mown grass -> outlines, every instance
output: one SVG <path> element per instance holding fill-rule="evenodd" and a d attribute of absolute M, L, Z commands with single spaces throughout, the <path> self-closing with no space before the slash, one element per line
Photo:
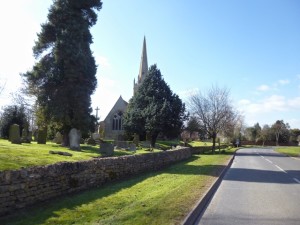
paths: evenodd
<path fill-rule="evenodd" d="M 19 225 L 31 224 L 34 225 L 58 224 L 63 225 L 76 224 L 80 225 L 84 224 L 88 225 L 97 224 L 165 224 L 180 224 L 196 203 L 210 186 L 213 181 L 225 167 L 233 151 L 233 149 L 225 154 L 205 155 L 195 155 L 188 160 L 169 167 L 159 172 L 153 172 L 123 181 L 121 181 L 75 195 L 57 199 L 37 206 L 30 209 L 21 211 L 7 218 L 0 219 L 0 224 Z"/>
<path fill-rule="evenodd" d="M 48 142 L 44 145 L 37 144 L 36 142 L 29 143 L 15 144 L 11 144 L 8 140 L 0 139 L 0 171 L 7 170 L 19 169 L 23 167 L 26 168 L 34 166 L 42 166 L 59 162 L 67 161 L 70 162 L 78 161 L 87 160 L 91 159 L 95 157 L 101 157 L 99 150 L 99 146 L 90 146 L 85 144 L 81 145 L 81 151 L 73 151 L 54 143 Z M 143 154 L 150 153 L 149 149 L 145 148 L 139 148 L 135 153 L 130 151 L 122 150 L 114 150 L 114 156 L 130 155 L 135 154 Z M 181 142 L 177 141 L 158 141 L 157 143 L 162 146 L 162 150 L 154 148 L 152 152 L 159 152 L 163 150 L 170 149 L 173 145 L 177 145 Z M 50 154 L 49 151 L 60 151 L 67 152 L 72 154 L 72 156 L 66 156 L 55 154 Z"/>
<path fill-rule="evenodd" d="M 212 142 L 206 142 L 196 141 L 192 141 L 188 143 L 190 146 L 195 147 L 212 146 Z"/>
<path fill-rule="evenodd" d="M 16 144 L 12 144 L 7 140 L 0 139 L 0 171 L 5 170 L 10 170 L 30 167 L 35 166 L 40 166 L 66 161 L 71 162 L 91 159 L 95 157 L 100 157 L 99 146 L 81 145 L 81 151 L 74 151 L 56 144 L 48 142 L 44 145 L 37 144 L 36 142 L 29 143 Z M 146 149 L 142 149 L 134 153 L 129 151 L 121 150 L 115 150 L 114 156 L 128 155 L 133 154 L 142 154 L 149 153 Z M 72 154 L 72 156 L 66 156 L 55 154 L 51 154 L 48 152 L 52 150 L 55 151 L 60 151 L 67 152 Z M 155 149 L 154 152 L 158 152 L 159 150 Z"/>
<path fill-rule="evenodd" d="M 298 147 L 281 147 L 275 148 L 275 151 L 291 156 L 296 157 L 300 157 L 300 146 Z"/>

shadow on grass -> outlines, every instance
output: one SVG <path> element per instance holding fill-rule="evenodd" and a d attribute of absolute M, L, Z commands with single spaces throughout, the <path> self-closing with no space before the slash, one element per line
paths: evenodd
<path fill-rule="evenodd" d="M 129 188 L 147 179 L 164 174 L 201 175 L 218 176 L 224 168 L 226 166 L 216 165 L 191 165 L 189 164 L 202 157 L 199 155 L 195 155 L 189 159 L 168 167 L 162 170 L 156 172 L 152 172 L 140 175 L 139 176 L 113 182 L 102 186 L 98 188 L 95 188 L 81 192 L 49 200 L 35 205 L 26 209 L 21 210 L 7 217 L 0 218 L 0 224 L 5 225 L 23 225 L 27 224 L 36 225 L 45 223 L 50 218 L 58 216 L 57 212 L 66 209 L 72 210 L 84 204 L 88 204 L 100 199 L 108 197 L 115 194 L 121 190 Z"/>

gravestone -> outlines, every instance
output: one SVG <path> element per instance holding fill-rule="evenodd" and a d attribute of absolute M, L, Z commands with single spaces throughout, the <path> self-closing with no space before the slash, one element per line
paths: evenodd
<path fill-rule="evenodd" d="M 139 144 L 144 148 L 151 148 L 151 143 L 148 141 L 144 141 Z"/>
<path fill-rule="evenodd" d="M 100 134 L 98 133 L 93 133 L 91 137 L 95 140 L 100 140 Z"/>
<path fill-rule="evenodd" d="M 114 152 L 114 146 L 110 143 L 101 143 L 100 146 L 100 153 L 105 156 L 113 156 Z"/>
<path fill-rule="evenodd" d="M 94 146 L 95 144 L 96 146 L 96 143 L 95 138 L 94 140 L 91 136 L 90 138 L 87 138 L 86 143 L 86 144 Z"/>
<path fill-rule="evenodd" d="M 47 136 L 47 128 L 43 127 L 45 128 L 40 128 L 37 133 L 37 143 L 40 144 L 46 144 Z"/>
<path fill-rule="evenodd" d="M 63 138 L 62 134 L 59 132 L 58 131 L 55 135 L 55 137 L 53 141 L 57 144 L 62 144 Z"/>
<path fill-rule="evenodd" d="M 21 141 L 23 143 L 30 143 L 30 138 L 29 140 L 27 128 L 23 128 L 22 132 L 22 136 Z"/>
<path fill-rule="evenodd" d="M 134 132 L 133 142 L 137 147 L 139 144 L 139 135 L 135 133 Z"/>
<path fill-rule="evenodd" d="M 127 141 L 115 141 L 114 143 L 115 147 L 116 145 L 118 149 L 123 149 L 121 148 L 125 149 L 129 148 L 129 145 Z"/>
<path fill-rule="evenodd" d="M 135 152 L 136 152 L 136 144 L 132 143 L 131 143 L 129 147 L 129 150 Z"/>
<path fill-rule="evenodd" d="M 10 126 L 9 133 L 9 140 L 10 140 L 12 144 L 21 144 L 21 140 L 20 135 L 19 125 L 15 124 L 14 124 Z"/>
<path fill-rule="evenodd" d="M 82 133 L 78 130 L 74 128 L 72 128 L 69 133 L 70 149 L 75 150 L 80 150 L 81 134 Z"/>

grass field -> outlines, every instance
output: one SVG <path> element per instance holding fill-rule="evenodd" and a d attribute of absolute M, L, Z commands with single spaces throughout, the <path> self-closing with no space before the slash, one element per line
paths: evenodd
<path fill-rule="evenodd" d="M 20 211 L 8 218 L 4 219 L 0 219 L 0 224 L 19 225 L 24 225 L 31 224 L 38 225 L 55 224 L 66 225 L 75 224 L 80 225 L 84 224 L 88 225 L 97 224 L 132 224 L 136 225 L 141 224 L 180 224 L 195 204 L 210 186 L 213 181 L 225 167 L 234 149 L 224 154 L 220 154 L 212 155 L 208 154 L 202 155 L 195 155 L 188 160 L 169 167 L 162 171 L 145 174 L 138 177 L 129 179 L 125 181 L 121 181 L 75 195 L 56 199 L 50 202 L 44 203 L 25 211 Z"/>
<path fill-rule="evenodd" d="M 30 143 L 32 144 L 23 143 L 20 145 L 16 144 L 12 144 L 7 140 L 0 139 L 0 171 L 5 170 L 19 169 L 23 167 L 39 166 L 51 164 L 58 162 L 66 161 L 70 162 L 74 161 L 87 160 L 97 157 L 102 156 L 99 152 L 99 146 L 81 145 L 81 151 L 73 151 L 56 144 L 48 142 L 44 145 L 40 145 L 35 142 Z M 121 150 L 115 150 L 114 156 L 129 155 L 134 153 L 129 151 Z M 54 154 L 49 154 L 50 150 L 55 151 L 60 151 L 67 152 L 72 154 L 72 156 L 65 156 Z M 146 149 L 140 149 L 135 154 L 141 154 L 150 153 Z M 160 150 L 154 149 L 154 152 L 162 151 Z"/>
<path fill-rule="evenodd" d="M 279 147 L 275 149 L 278 152 L 286 154 L 290 156 L 296 157 L 300 157 L 300 146 L 296 147 Z"/>

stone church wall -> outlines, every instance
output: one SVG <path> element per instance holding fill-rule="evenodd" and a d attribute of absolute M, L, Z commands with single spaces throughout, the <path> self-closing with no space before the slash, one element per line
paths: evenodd
<path fill-rule="evenodd" d="M 35 167 L 17 170 L 5 171 L 0 171 L 0 216 L 10 213 L 18 209 L 55 197 L 84 190 L 92 187 L 96 187 L 112 181 L 142 173 L 151 171 L 155 171 L 177 162 L 190 158 L 192 153 L 190 148 L 181 148 L 183 149 L 154 153 L 117 157 L 93 159 L 92 160 L 76 162 L 63 162 L 45 166 Z"/>

